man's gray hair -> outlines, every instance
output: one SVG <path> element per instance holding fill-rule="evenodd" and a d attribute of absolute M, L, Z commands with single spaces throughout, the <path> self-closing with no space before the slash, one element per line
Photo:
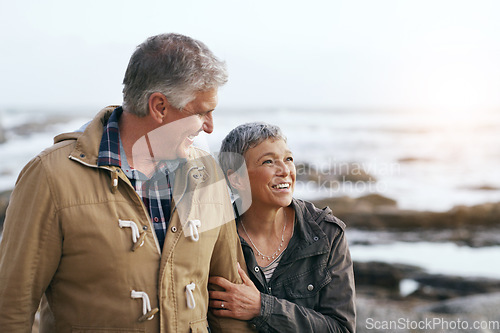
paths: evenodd
<path fill-rule="evenodd" d="M 165 95 L 171 105 L 176 108 L 182 109 L 190 102 L 195 99 L 197 92 L 209 90 L 220 87 L 227 82 L 228 76 L 225 62 L 221 61 L 210 51 L 206 45 L 199 41 L 183 35 L 170 33 L 151 37 L 137 47 L 130 60 L 123 81 L 123 106 L 126 111 L 141 117 L 146 116 L 149 111 L 148 102 L 152 93 L 159 92 Z"/>
<path fill-rule="evenodd" d="M 235 171 L 239 170 L 242 164 L 245 163 L 244 158 L 245 153 L 250 149 L 258 145 L 267 139 L 278 140 L 284 140 L 286 143 L 286 138 L 278 126 L 269 124 L 262 122 L 254 122 L 241 125 L 235 128 L 223 139 L 220 150 L 219 157 L 219 163 L 226 177 L 229 169 Z"/>

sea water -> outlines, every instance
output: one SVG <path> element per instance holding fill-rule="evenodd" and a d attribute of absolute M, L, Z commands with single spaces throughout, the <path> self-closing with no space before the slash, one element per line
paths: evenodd
<path fill-rule="evenodd" d="M 262 120 L 280 126 L 287 137 L 296 162 L 306 162 L 325 172 L 350 163 L 356 167 L 362 168 L 376 178 L 377 182 L 373 184 L 358 182 L 346 184 L 333 188 L 306 186 L 298 184 L 295 196 L 307 199 L 344 195 L 357 196 L 376 193 L 395 199 L 401 209 L 444 211 L 461 204 L 469 205 L 500 201 L 500 110 L 472 110 L 468 112 L 448 112 L 414 110 L 326 109 L 282 109 L 243 110 L 239 112 L 227 110 L 215 116 L 219 125 L 213 133 L 214 142 L 219 142 L 230 129 L 244 122 Z"/>
<path fill-rule="evenodd" d="M 245 122 L 263 121 L 280 126 L 286 135 L 296 163 L 306 163 L 325 173 L 335 172 L 345 165 L 365 170 L 377 180 L 373 183 L 359 182 L 339 183 L 337 187 L 316 186 L 311 183 L 297 184 L 295 196 L 305 199 L 314 199 L 347 195 L 354 196 L 376 193 L 395 199 L 401 209 L 444 211 L 461 204 L 468 205 L 500 201 L 500 149 L 500 110 L 483 110 L 460 113 L 416 110 L 326 109 L 303 109 L 281 108 L 241 109 L 221 108 L 214 112 L 215 131 L 211 135 L 202 134 L 197 137 L 197 144 L 216 153 L 224 136 L 234 127 Z M 45 117 L 57 118 L 58 110 L 43 111 L 21 110 L 0 110 L 0 122 L 7 133 L 7 142 L 0 145 L 0 190 L 11 189 L 23 165 L 44 148 L 51 145 L 56 134 L 77 129 L 97 113 L 90 109 L 76 112 L 69 119 L 67 112 L 58 111 L 65 122 L 59 123 L 55 122 L 43 130 L 26 135 L 17 135 L 10 130 L 25 123 L 37 121 L 43 122 Z"/>
<path fill-rule="evenodd" d="M 362 262 L 371 261 L 379 261 L 397 264 L 415 265 L 424 268 L 428 273 L 474 277 L 483 277 L 500 279 L 500 266 L 494 263 L 499 261 L 500 257 L 500 247 L 496 246 L 476 248 L 472 248 L 467 246 L 463 246 L 450 242 L 434 243 L 436 242 L 404 242 L 396 241 L 388 244 L 366 245 L 357 245 L 349 246 L 353 260 Z"/>

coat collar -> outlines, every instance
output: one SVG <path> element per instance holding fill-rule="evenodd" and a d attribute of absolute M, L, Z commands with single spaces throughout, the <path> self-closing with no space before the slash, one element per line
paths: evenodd
<path fill-rule="evenodd" d="M 329 251 L 330 242 L 328 237 L 318 224 L 323 222 L 321 221 L 315 221 L 321 214 L 315 210 L 312 211 L 308 209 L 302 200 L 298 200 L 294 198 L 291 204 L 295 211 L 295 231 L 293 236 L 288 245 L 291 251 L 285 254 L 282 259 L 283 264 L 287 264 L 296 260 L 326 253 Z"/>
<path fill-rule="evenodd" d="M 104 126 L 107 122 L 113 111 L 113 110 L 119 106 L 108 106 L 100 111 L 92 121 L 87 125 L 82 133 L 77 132 L 69 134 L 64 134 L 56 137 L 53 141 L 58 142 L 65 139 L 77 139 L 75 147 L 71 153 L 70 158 L 88 166 L 97 167 L 97 162 L 99 153 L 99 149 L 102 137 Z"/>
<path fill-rule="evenodd" d="M 334 222 L 334 219 L 329 210 L 322 210 L 318 209 L 311 204 L 298 199 L 293 199 L 290 206 L 294 209 L 295 213 L 294 233 L 280 262 L 273 274 L 273 280 L 288 270 L 290 264 L 298 260 L 324 254 L 329 252 L 331 244 L 329 239 L 318 223 Z M 255 270 L 257 263 L 254 256 L 249 254 L 253 252 L 250 246 L 240 235 L 240 238 L 248 267 L 254 267 L 254 269 L 249 269 L 249 272 L 262 286 L 268 286 L 262 274 Z"/>
<path fill-rule="evenodd" d="M 307 207 L 304 201 L 293 198 L 290 205 L 295 211 L 294 233 L 287 247 L 291 251 L 286 251 L 280 262 L 287 263 L 292 262 L 296 260 L 325 253 L 329 251 L 330 241 L 328 237 L 318 224 L 332 219 L 331 210 L 322 210 L 315 208 L 311 203 L 311 207 Z M 249 244 L 240 236 L 240 240 L 246 247 L 250 248 Z M 239 216 L 237 216 L 237 221 L 239 224 Z"/>

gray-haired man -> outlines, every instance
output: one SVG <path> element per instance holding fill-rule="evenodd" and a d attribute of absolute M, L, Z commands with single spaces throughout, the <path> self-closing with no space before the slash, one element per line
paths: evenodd
<path fill-rule="evenodd" d="M 7 332 L 29 332 L 42 297 L 40 332 L 90 332 L 101 331 L 168 332 L 245 331 L 249 328 L 244 321 L 208 318 L 208 275 L 221 275 L 234 282 L 241 282 L 237 270 L 237 261 L 244 262 L 234 224 L 230 222 L 231 208 L 224 180 L 209 154 L 192 146 L 194 138 L 202 131 L 210 134 L 213 129 L 212 113 L 217 105 L 217 89 L 227 81 L 225 65 L 201 42 L 179 34 L 164 34 L 149 38 L 137 48 L 130 60 L 124 79 L 124 102 L 122 107 L 106 107 L 82 131 L 56 136 L 54 146 L 41 153 L 28 163 L 19 176 L 6 216 L 3 238 L 0 247 L 0 327 Z"/>

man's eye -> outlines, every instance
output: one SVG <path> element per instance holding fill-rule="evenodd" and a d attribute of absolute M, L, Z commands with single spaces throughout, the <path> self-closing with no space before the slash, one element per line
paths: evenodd
<path fill-rule="evenodd" d="M 287 157 L 286 160 L 287 161 L 293 162 L 294 161 L 293 157 Z"/>
<path fill-rule="evenodd" d="M 197 114 L 200 118 L 202 118 L 206 116 L 210 115 L 213 110 L 209 111 L 203 112 L 201 112 Z"/>
<path fill-rule="evenodd" d="M 262 164 L 271 164 L 274 162 L 271 160 L 265 160 L 265 162 L 264 160 Z"/>

